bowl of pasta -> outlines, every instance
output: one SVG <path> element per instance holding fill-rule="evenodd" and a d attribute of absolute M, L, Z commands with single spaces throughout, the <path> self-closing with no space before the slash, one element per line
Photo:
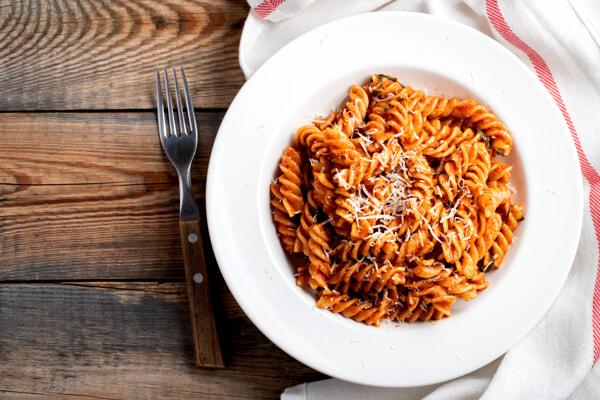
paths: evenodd
<path fill-rule="evenodd" d="M 294 40 L 265 63 L 241 89 L 222 122 L 211 156 L 207 186 L 207 215 L 213 249 L 226 283 L 243 310 L 267 337 L 296 359 L 328 375 L 363 384 L 392 387 L 416 386 L 443 381 L 471 372 L 505 353 L 537 324 L 557 296 L 569 272 L 578 245 L 582 216 L 582 184 L 575 150 L 558 109 L 531 71 L 502 46 L 479 32 L 459 24 L 423 14 L 387 12 L 355 16 L 327 24 Z"/>

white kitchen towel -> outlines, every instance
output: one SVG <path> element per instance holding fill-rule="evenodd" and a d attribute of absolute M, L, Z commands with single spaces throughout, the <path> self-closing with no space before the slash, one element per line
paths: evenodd
<path fill-rule="evenodd" d="M 585 202 L 582 238 L 572 270 L 560 295 L 544 318 L 527 337 L 500 359 L 470 374 L 452 381 L 426 387 L 403 389 L 384 389 L 355 385 L 333 379 L 299 385 L 286 390 L 281 397 L 286 400 L 355 399 L 425 399 L 429 400 L 474 399 L 600 399 L 600 366 L 590 372 L 600 353 L 600 277 L 598 273 L 600 233 L 600 97 L 600 0 L 533 0 L 525 1 L 491 0 L 249 0 L 254 9 L 247 18 L 240 44 L 240 65 L 247 78 L 268 58 L 292 39 L 324 23 L 343 17 L 371 11 L 405 10 L 435 14 L 469 25 L 494 38 L 513 52 L 527 65 L 533 69 L 558 106 L 566 122 L 577 149 L 583 177 Z"/>

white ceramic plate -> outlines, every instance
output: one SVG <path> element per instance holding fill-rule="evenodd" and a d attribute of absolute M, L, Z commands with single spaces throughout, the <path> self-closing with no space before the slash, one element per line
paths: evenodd
<path fill-rule="evenodd" d="M 424 385 L 454 378 L 485 365 L 510 349 L 537 324 L 557 296 L 571 267 L 579 239 L 582 216 L 582 184 L 575 150 L 560 112 L 532 72 L 507 50 L 488 37 L 468 27 L 439 18 L 415 13 L 381 12 L 342 19 L 313 30 L 290 43 L 264 64 L 237 94 L 222 123 L 211 155 L 207 187 L 207 212 L 211 239 L 222 274 L 235 298 L 257 327 L 273 342 L 296 359 L 328 375 L 363 384 L 393 387 Z M 316 308 L 314 298 L 294 284 L 293 270 L 280 245 L 270 216 L 268 187 L 275 174 L 278 159 L 297 127 L 340 105 L 350 84 L 364 82 L 372 72 L 397 76 L 403 82 L 432 93 L 474 97 L 490 107 L 513 132 L 515 146 L 508 162 L 514 166 L 513 180 L 518 200 L 526 205 L 526 217 L 501 269 L 488 275 L 491 287 L 469 303 L 457 301 L 452 318 L 432 323 L 388 324 L 376 329 Z"/>

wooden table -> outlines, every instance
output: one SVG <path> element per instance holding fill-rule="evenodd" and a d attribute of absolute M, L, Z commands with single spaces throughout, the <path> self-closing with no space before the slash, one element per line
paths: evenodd
<path fill-rule="evenodd" d="M 248 9 L 244 0 L 53 0 L 7 0 L 0 3 L 0 398 L 83 398 L 106 399 L 163 398 L 277 398 L 284 387 L 323 377 L 280 351 L 257 330 L 238 307 L 219 274 L 204 225 L 205 247 L 213 280 L 218 319 L 227 366 L 225 370 L 209 371 L 194 368 L 178 228 L 178 192 L 176 175 L 159 146 L 154 108 L 154 69 L 176 65 L 185 65 L 191 84 L 201 138 L 193 173 L 195 196 L 203 209 L 206 172 L 211 146 L 225 110 L 244 80 L 237 63 L 238 38 Z"/>

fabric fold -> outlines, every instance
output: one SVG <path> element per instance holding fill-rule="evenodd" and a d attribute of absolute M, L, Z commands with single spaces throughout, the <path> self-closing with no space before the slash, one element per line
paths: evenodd
<path fill-rule="evenodd" d="M 367 12 L 397 10 L 420 12 L 441 16 L 470 26 L 495 39 L 511 51 L 533 70 L 554 100 L 566 122 L 578 152 L 584 183 L 584 217 L 582 237 L 572 270 L 560 294 L 549 311 L 530 334 L 501 358 L 472 373 L 452 381 L 426 387 L 395 389 L 371 388 L 333 379 L 303 384 L 288 389 L 281 395 L 285 400 L 356 399 L 403 399 L 451 400 L 480 398 L 487 399 L 590 399 L 600 396 L 600 373 L 598 367 L 590 372 L 600 353 L 600 278 L 597 273 L 599 262 L 600 216 L 600 100 L 600 3 L 590 0 L 535 0 L 524 2 L 504 0 L 277 0 L 248 0 L 252 8 L 243 30 L 240 46 L 240 65 L 246 77 L 250 77 L 269 57 L 292 40 L 310 30 L 335 19 Z"/>

